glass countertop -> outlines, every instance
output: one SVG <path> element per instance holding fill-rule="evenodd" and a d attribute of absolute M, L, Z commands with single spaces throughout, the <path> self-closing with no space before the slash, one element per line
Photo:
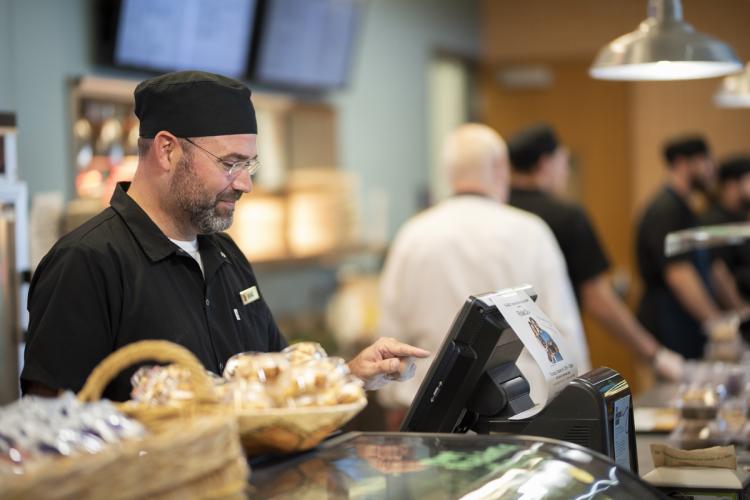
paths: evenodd
<path fill-rule="evenodd" d="M 254 465 L 250 478 L 251 496 L 259 498 L 304 500 L 311 499 L 459 499 L 533 500 L 538 499 L 640 499 L 659 498 L 658 493 L 628 471 L 618 467 L 601 455 L 575 445 L 545 438 L 453 434 L 374 433 L 350 433 L 329 441 L 310 452 L 273 463 Z"/>

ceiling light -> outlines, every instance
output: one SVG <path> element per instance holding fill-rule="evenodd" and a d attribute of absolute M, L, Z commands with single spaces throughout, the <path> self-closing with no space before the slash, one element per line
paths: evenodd
<path fill-rule="evenodd" d="M 718 91 L 714 97 L 714 101 L 719 107 L 734 108 L 750 108 L 750 63 L 748 63 L 743 72 L 736 75 L 729 76 L 724 79 Z"/>
<path fill-rule="evenodd" d="M 637 29 L 614 40 L 600 50 L 588 73 L 596 79 L 633 81 L 650 80 L 682 80 L 717 77 L 739 72 L 743 67 L 731 47 L 716 39 L 698 32 L 689 24 L 682 20 L 682 8 L 680 0 L 648 0 L 648 18 L 642 22 Z"/>

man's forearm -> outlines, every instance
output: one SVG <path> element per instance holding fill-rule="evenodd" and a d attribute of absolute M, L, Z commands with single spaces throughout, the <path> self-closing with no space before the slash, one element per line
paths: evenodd
<path fill-rule="evenodd" d="M 736 282 L 723 260 L 716 260 L 712 266 L 711 273 L 712 283 L 716 292 L 718 300 L 727 309 L 738 310 L 743 309 L 746 305 L 737 288 Z"/>
<path fill-rule="evenodd" d="M 645 330 L 613 290 L 606 275 L 603 273 L 583 283 L 580 288 L 583 309 L 597 320 L 612 334 L 642 358 L 650 361 L 656 354 L 660 345 L 649 332 Z"/>
<path fill-rule="evenodd" d="M 720 311 L 708 293 L 696 270 L 690 262 L 677 262 L 666 265 L 665 274 L 665 280 L 671 290 L 685 310 L 697 321 L 702 323 L 720 316 Z"/>

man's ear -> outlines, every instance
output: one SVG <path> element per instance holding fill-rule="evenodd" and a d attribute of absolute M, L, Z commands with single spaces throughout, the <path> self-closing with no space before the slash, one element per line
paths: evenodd
<path fill-rule="evenodd" d="M 153 139 L 152 147 L 152 151 L 159 166 L 165 170 L 171 170 L 177 162 L 183 153 L 181 145 L 177 137 L 166 131 L 159 131 Z"/>

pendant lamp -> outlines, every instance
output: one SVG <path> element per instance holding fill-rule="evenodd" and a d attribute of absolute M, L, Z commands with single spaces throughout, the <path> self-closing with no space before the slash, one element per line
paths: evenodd
<path fill-rule="evenodd" d="M 631 81 L 680 80 L 718 77 L 742 71 L 742 64 L 730 46 L 716 39 L 698 32 L 682 19 L 682 6 L 680 0 L 648 0 L 648 18 L 641 23 L 637 29 L 614 40 L 601 49 L 589 71 L 591 77 L 598 79 Z"/>
<path fill-rule="evenodd" d="M 722 82 L 717 93 L 714 95 L 714 103 L 720 107 L 731 108 L 750 108 L 750 63 L 748 63 L 742 73 L 726 77 Z"/>

